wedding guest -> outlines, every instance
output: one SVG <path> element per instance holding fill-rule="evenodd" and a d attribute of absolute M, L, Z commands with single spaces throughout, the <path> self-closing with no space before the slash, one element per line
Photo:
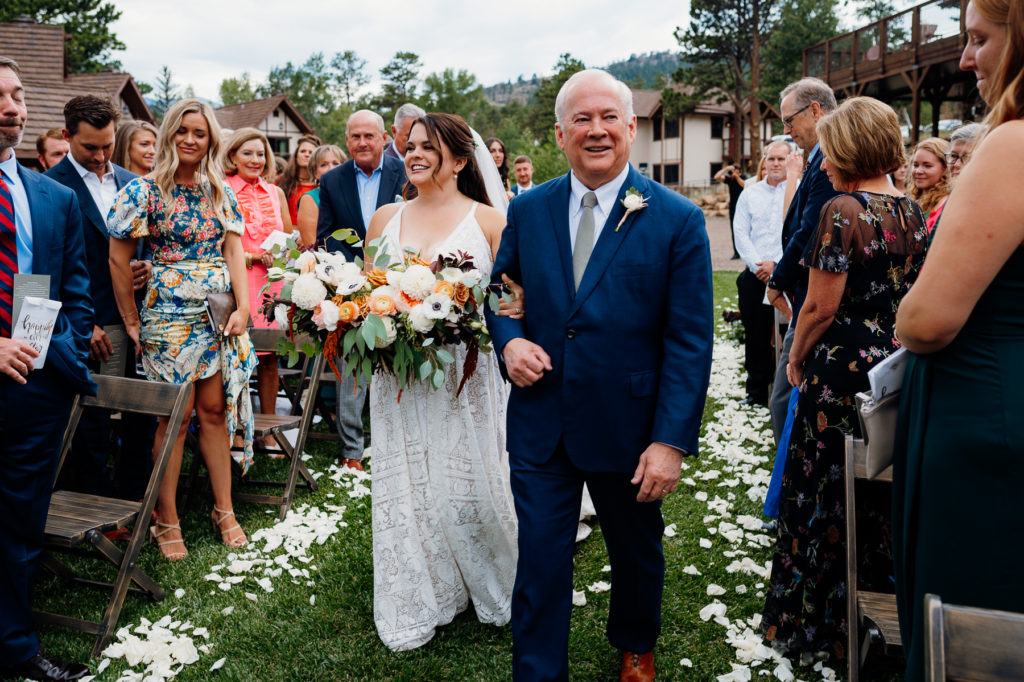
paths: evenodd
<path fill-rule="evenodd" d="M 729 193 L 729 209 L 730 231 L 733 232 L 733 223 L 737 204 L 739 197 L 745 186 L 745 177 L 741 171 L 740 165 L 730 163 L 717 172 L 713 177 L 713 181 L 722 182 L 727 186 Z M 733 260 L 741 258 L 733 240 L 733 246 L 734 252 L 732 258 Z"/>
<path fill-rule="evenodd" d="M 509 168 L 506 148 L 503 142 L 497 138 L 490 138 L 485 141 L 485 145 L 490 153 L 494 161 L 506 192 L 510 191 L 509 182 Z"/>
<path fill-rule="evenodd" d="M 274 184 L 278 184 L 279 179 L 282 178 L 288 164 L 288 158 L 275 154 L 273 166 L 273 174 L 271 180 Z"/>
<path fill-rule="evenodd" d="M 64 138 L 61 129 L 57 128 L 53 128 L 48 130 L 37 138 L 36 142 L 37 158 L 44 172 L 59 163 L 69 151 L 69 144 Z"/>
<path fill-rule="evenodd" d="M 961 69 L 975 72 L 979 92 L 991 109 L 984 122 L 989 128 L 957 178 L 957 188 L 947 203 L 919 279 L 897 311 L 896 334 L 911 354 L 905 373 L 893 461 L 893 532 L 899 616 L 908 682 L 926 680 L 923 600 L 926 593 L 938 594 L 946 603 L 1024 613 L 1024 552 L 1011 531 L 1024 525 L 1020 480 L 1024 480 L 1024 442 L 1019 418 L 1024 411 L 1024 315 L 1024 195 L 1019 188 L 1024 172 L 1024 3 L 1014 0 L 971 0 L 965 12 L 966 44 L 960 63 Z M 1016 641 L 995 640 L 998 649 L 1020 646 Z"/>
<path fill-rule="evenodd" d="M 157 134 L 157 165 L 150 177 L 134 178 L 118 194 L 106 221 L 111 236 L 110 265 L 116 301 L 128 334 L 141 354 L 148 379 L 172 383 L 193 382 L 194 389 L 182 424 L 170 424 L 162 417 L 156 434 L 159 443 L 170 428 L 176 439 L 159 491 L 155 522 L 149 532 L 167 560 L 178 561 L 187 555 L 177 513 L 176 492 L 187 430 L 194 406 L 199 421 L 199 447 L 207 468 L 215 506 L 210 517 L 224 544 L 237 549 L 247 541 L 233 514 L 231 494 L 231 434 L 243 430 L 242 469 L 247 470 L 252 461 L 253 417 L 247 382 L 257 360 L 245 327 L 250 312 L 249 287 L 239 284 L 247 281 L 241 239 L 246 227 L 233 191 L 224 182 L 220 162 L 220 128 L 210 105 L 188 98 L 171 105 Z M 146 239 L 155 259 L 141 314 L 132 295 L 130 261 L 138 239 Z M 221 332 L 215 333 L 203 305 L 208 294 L 233 290 L 237 305 Z"/>
<path fill-rule="evenodd" d="M 835 111 L 824 116 L 816 126 L 822 157 L 821 168 L 839 194 L 826 202 L 800 262 L 809 272 L 806 296 L 799 316 L 787 366 L 788 382 L 800 390 L 782 482 L 776 545 L 762 625 L 767 642 L 777 642 L 806 661 L 823 651 L 843 659 L 846 640 L 846 550 L 844 538 L 845 435 L 859 435 L 853 395 L 869 388 L 867 374 L 871 367 L 900 347 L 893 336 L 894 310 L 916 278 L 923 261 L 927 241 L 922 213 L 914 202 L 898 194 L 886 175 L 905 161 L 898 116 L 888 105 L 864 96 L 845 100 Z M 860 553 L 867 566 L 859 570 L 862 579 L 888 581 L 891 565 L 879 530 L 878 546 Z"/>
<path fill-rule="evenodd" d="M 146 121 L 131 120 L 122 123 L 118 126 L 116 135 L 112 162 L 136 175 L 145 175 L 152 171 L 155 164 L 157 128 Z"/>
<path fill-rule="evenodd" d="M 529 190 L 534 187 L 532 180 L 534 172 L 534 168 L 530 157 L 524 155 L 520 155 L 514 160 L 513 167 L 516 184 L 512 187 L 511 191 L 513 195 L 517 196 L 521 193 Z"/>
<path fill-rule="evenodd" d="M 390 129 L 392 141 L 384 150 L 384 154 L 392 157 L 400 161 L 404 160 L 405 151 L 410 129 L 415 120 L 423 116 L 426 112 L 416 104 L 406 103 L 399 107 L 395 113 L 394 122 Z"/>
<path fill-rule="evenodd" d="M 302 197 L 299 202 L 298 219 L 297 225 L 302 245 L 312 245 L 316 243 L 316 236 L 317 222 L 319 217 L 320 193 L 319 183 L 323 174 L 339 166 L 347 160 L 343 151 L 335 145 L 322 145 L 316 149 L 310 157 L 308 166 L 309 172 L 317 186 Z"/>
<path fill-rule="evenodd" d="M 901 164 L 898 168 L 894 169 L 890 175 L 890 179 L 895 189 L 902 194 L 906 194 L 907 190 L 906 179 L 908 175 L 908 164 Z"/>
<path fill-rule="evenodd" d="M 115 130 L 120 114 L 119 108 L 108 99 L 87 95 L 71 98 L 64 107 L 65 133 L 71 152 L 45 174 L 76 193 L 81 214 L 94 314 L 88 368 L 96 373 L 116 350 L 106 330 L 122 322 L 115 302 L 109 264 L 109 239 L 105 219 L 118 192 L 136 176 L 110 160 L 115 149 Z M 82 414 L 60 482 L 70 490 L 111 497 L 116 481 L 119 495 L 125 499 L 138 500 L 144 495 L 152 467 L 151 457 L 156 420 L 147 414 L 127 413 L 121 420 L 122 445 L 113 482 L 107 469 L 111 438 L 110 411 L 87 407 Z M 132 289 L 139 292 L 149 279 L 152 265 L 147 254 L 140 248 L 132 255 Z M 126 362 L 120 375 L 137 378 L 135 362 Z"/>
<path fill-rule="evenodd" d="M 297 220 L 298 202 L 302 195 L 316 187 L 308 171 L 309 157 L 316 148 L 322 144 L 320 138 L 314 135 L 304 135 L 297 140 L 295 150 L 282 174 L 278 177 L 276 183 L 284 192 L 287 198 L 289 225 L 295 225 Z"/>
<path fill-rule="evenodd" d="M 926 216 L 934 223 L 933 213 L 944 202 L 950 191 L 950 179 L 947 169 L 946 155 L 950 144 L 940 138 L 928 138 L 918 143 L 914 150 L 911 171 L 912 185 L 907 195 L 919 205 Z"/>
<path fill-rule="evenodd" d="M 273 231 L 291 232 L 290 225 L 286 227 L 282 219 L 282 207 L 287 206 L 285 195 L 281 188 L 270 184 L 266 179 L 273 155 L 267 138 L 255 128 L 241 128 L 233 133 L 225 143 L 221 159 L 226 176 L 226 183 L 233 191 L 244 219 L 245 229 L 241 236 L 253 322 L 257 328 L 277 328 L 276 322 L 265 317 L 260 310 L 261 303 L 260 292 L 267 283 L 267 269 L 273 265 L 274 255 L 261 246 Z M 256 374 L 260 409 L 263 414 L 274 414 L 279 383 L 278 360 L 276 353 L 259 353 Z M 274 282 L 266 292 L 274 296 L 280 292 L 283 282 Z M 276 449 L 276 441 L 269 435 L 262 445 L 266 448 Z"/>
<path fill-rule="evenodd" d="M 57 659 L 42 652 L 33 617 L 31 602 L 36 569 L 44 544 L 44 532 L 62 438 L 76 394 L 96 395 L 97 389 L 86 368 L 92 317 L 81 217 L 75 194 L 62 185 L 20 165 L 13 151 L 22 141 L 28 111 L 19 66 L 14 60 L 0 55 L 0 248 L 4 255 L 0 288 L 0 398 L 4 407 L 0 420 L 4 443 L 0 450 L 0 507 L 4 511 L 0 523 L 0 679 L 78 680 L 91 673 L 87 666 Z M 62 301 L 42 369 L 32 368 L 38 353 L 28 342 L 11 339 L 13 288 L 9 281 L 15 272 L 50 276 L 50 298 Z M 44 249 L 45 257 L 33 258 L 38 248 Z"/>
<path fill-rule="evenodd" d="M 982 124 L 970 122 L 959 127 L 951 133 L 949 142 L 950 148 L 945 157 L 948 169 L 951 189 L 955 185 L 957 179 L 969 160 L 977 139 L 983 134 L 986 128 Z M 942 214 L 949 195 L 946 195 L 927 218 L 926 222 L 929 233 L 931 233 Z"/>

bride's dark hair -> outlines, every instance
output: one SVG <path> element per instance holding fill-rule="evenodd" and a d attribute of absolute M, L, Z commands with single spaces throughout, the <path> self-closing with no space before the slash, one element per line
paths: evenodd
<path fill-rule="evenodd" d="M 457 189 L 466 196 L 480 203 L 491 206 L 486 187 L 475 157 L 475 144 L 470 127 L 461 116 L 444 113 L 429 113 L 415 120 L 409 132 L 417 125 L 423 125 L 428 141 L 440 153 L 442 144 L 448 149 L 452 158 L 465 160 L 466 164 L 457 176 Z M 413 199 L 417 193 L 415 186 L 409 183 L 405 191 L 405 199 Z M 435 183 L 439 167 L 431 173 Z"/>

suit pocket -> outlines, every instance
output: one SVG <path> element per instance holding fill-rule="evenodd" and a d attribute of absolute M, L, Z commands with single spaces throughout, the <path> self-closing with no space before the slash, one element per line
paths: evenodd
<path fill-rule="evenodd" d="M 631 397 L 638 398 L 653 396 L 657 388 L 658 380 L 657 371 L 651 371 L 641 372 L 630 375 L 630 391 Z"/>

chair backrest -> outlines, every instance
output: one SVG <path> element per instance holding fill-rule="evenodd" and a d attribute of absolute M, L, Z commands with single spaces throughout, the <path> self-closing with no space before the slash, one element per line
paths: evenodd
<path fill-rule="evenodd" d="M 1024 681 L 1024 614 L 970 607 L 943 604 L 940 598 L 932 593 L 924 596 L 925 633 L 924 638 L 926 679 L 935 682 L 950 680 L 969 680 L 981 682 L 1009 682 Z"/>
<path fill-rule="evenodd" d="M 278 341 L 283 338 L 287 338 L 287 332 L 275 327 L 271 328 L 253 328 L 248 330 L 250 339 L 256 352 L 276 352 Z M 297 347 L 302 348 L 300 347 L 311 339 L 306 335 L 296 335 L 295 340 Z"/>

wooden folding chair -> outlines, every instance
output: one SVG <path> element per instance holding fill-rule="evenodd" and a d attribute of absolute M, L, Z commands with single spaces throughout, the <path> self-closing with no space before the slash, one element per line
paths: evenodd
<path fill-rule="evenodd" d="M 101 621 L 97 622 L 37 611 L 35 615 L 39 622 L 55 624 L 97 635 L 91 654 L 95 658 L 105 647 L 114 633 L 127 591 L 146 595 L 156 601 L 164 599 L 165 591 L 138 567 L 137 558 L 148 533 L 149 521 L 157 500 L 158 491 L 174 445 L 174 428 L 169 430 L 159 448 L 142 502 L 130 501 L 58 490 L 52 496 L 45 528 L 45 551 L 40 562 L 66 583 L 111 590 L 111 596 Z M 84 408 L 95 407 L 124 412 L 135 412 L 169 418 L 170 424 L 181 423 L 192 391 L 191 383 L 178 385 L 109 376 L 93 375 L 100 389 L 96 397 L 85 396 L 76 401 L 68 427 L 65 431 L 58 470 L 62 467 Z M 96 558 L 104 557 L 118 567 L 115 583 L 105 583 L 80 576 L 57 557 L 56 552 L 85 555 Z M 105 532 L 130 526 L 132 530 L 127 547 L 123 552 L 104 536 Z"/>
<path fill-rule="evenodd" d="M 979 608 L 943 604 L 939 596 L 927 593 L 924 598 L 924 638 L 925 678 L 931 682 L 944 682 L 948 680 L 968 680 L 982 682 L 1024 682 L 1024 614 Z"/>
<path fill-rule="evenodd" d="M 308 369 L 310 374 L 305 394 L 302 393 L 301 382 L 297 394 L 301 407 L 297 412 L 293 407 L 290 415 L 254 414 L 255 427 L 254 441 L 259 441 L 271 435 L 280 447 L 285 457 L 289 459 L 289 471 L 286 481 L 257 480 L 247 476 L 241 477 L 233 488 L 233 498 L 240 501 L 280 506 L 279 519 L 283 519 L 291 505 L 300 474 L 305 481 L 300 486 L 313 491 L 317 490 L 317 483 L 301 460 L 301 455 L 311 427 L 315 404 L 325 361 L 321 353 L 311 362 L 306 357 L 298 364 L 303 377 Z M 250 329 L 249 334 L 256 352 L 275 352 L 278 341 L 284 333 L 276 329 Z M 245 490 L 254 486 L 283 487 L 283 493 L 279 495 L 257 494 Z M 299 429 L 293 446 L 285 436 L 284 431 Z"/>
<path fill-rule="evenodd" d="M 895 595 L 858 590 L 855 483 L 859 479 L 867 479 L 866 458 L 866 443 L 862 440 L 847 436 L 845 446 L 846 463 L 845 468 L 845 496 L 847 565 L 848 651 L 848 682 L 858 682 L 861 668 L 866 660 L 870 647 L 876 642 L 887 656 L 902 656 L 902 651 Z M 892 483 L 892 470 L 890 466 L 873 480 Z"/>

